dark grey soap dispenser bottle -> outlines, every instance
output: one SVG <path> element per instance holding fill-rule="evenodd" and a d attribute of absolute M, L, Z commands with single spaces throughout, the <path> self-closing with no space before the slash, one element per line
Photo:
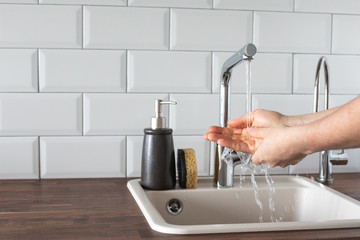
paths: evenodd
<path fill-rule="evenodd" d="M 175 188 L 176 181 L 175 162 L 175 158 L 172 134 L 173 130 L 169 128 L 166 128 L 165 118 L 161 116 L 162 105 L 167 104 L 176 104 L 176 102 L 168 101 L 157 99 L 155 102 L 155 117 L 151 117 L 151 128 L 144 129 L 144 134 L 142 154 L 141 175 L 141 184 L 145 189 L 158 190 L 166 190 Z"/>

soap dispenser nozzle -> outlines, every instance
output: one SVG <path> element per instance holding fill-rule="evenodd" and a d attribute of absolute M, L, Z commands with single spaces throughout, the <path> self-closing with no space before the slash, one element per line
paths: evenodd
<path fill-rule="evenodd" d="M 151 128 L 153 129 L 157 129 L 166 128 L 166 124 L 165 117 L 161 117 L 161 114 L 162 110 L 161 105 L 168 104 L 176 105 L 178 103 L 174 101 L 164 101 L 160 99 L 156 99 L 155 102 L 155 117 L 152 117 L 151 120 Z"/>

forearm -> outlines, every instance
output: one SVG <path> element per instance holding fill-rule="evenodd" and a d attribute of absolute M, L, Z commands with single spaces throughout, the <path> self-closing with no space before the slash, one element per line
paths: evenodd
<path fill-rule="evenodd" d="M 330 114 L 304 125 L 298 127 L 299 139 L 301 146 L 307 146 L 304 148 L 307 154 L 317 152 L 324 150 L 353 148 L 360 147 L 360 98 L 358 97 Z"/>
<path fill-rule="evenodd" d="M 302 115 L 290 116 L 284 116 L 284 124 L 287 126 L 297 126 L 310 123 L 311 122 L 318 120 L 327 116 L 335 112 L 341 108 L 343 106 L 338 106 L 340 107 L 337 107 L 322 111 L 315 113 L 306 114 Z"/>

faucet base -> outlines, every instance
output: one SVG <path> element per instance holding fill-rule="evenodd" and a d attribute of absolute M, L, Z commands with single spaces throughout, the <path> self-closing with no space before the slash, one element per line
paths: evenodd
<path fill-rule="evenodd" d="M 326 179 L 322 178 L 317 178 L 317 181 L 321 183 L 324 183 L 333 184 L 334 180 L 333 178 Z"/>

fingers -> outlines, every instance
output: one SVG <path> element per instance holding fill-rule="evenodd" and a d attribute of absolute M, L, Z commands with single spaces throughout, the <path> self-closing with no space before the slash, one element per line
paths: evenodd
<path fill-rule="evenodd" d="M 220 139 L 216 142 L 220 145 L 224 147 L 225 147 L 238 151 L 248 153 L 252 153 L 250 149 L 249 148 L 248 144 L 246 142 L 238 141 L 234 141 L 227 139 Z"/>
<path fill-rule="evenodd" d="M 211 126 L 210 128 L 209 126 L 208 132 L 204 134 L 204 139 L 206 140 L 215 141 L 215 142 L 219 139 L 221 135 L 223 135 L 226 130 L 224 130 L 226 129 L 221 127 L 215 126 Z"/>
<path fill-rule="evenodd" d="M 274 129 L 268 128 L 259 128 L 251 127 L 253 128 L 243 129 L 242 134 L 246 137 L 250 139 L 255 139 L 253 138 L 260 139 L 264 139 L 269 133 L 269 132 L 273 130 Z"/>
<path fill-rule="evenodd" d="M 210 140 L 208 141 L 216 142 L 220 139 L 222 139 L 225 137 L 221 134 L 215 133 L 206 133 L 204 136 L 205 140 Z"/>
<path fill-rule="evenodd" d="M 208 132 L 215 133 L 222 133 L 224 132 L 224 128 L 223 127 L 215 126 L 210 126 L 208 130 Z"/>

